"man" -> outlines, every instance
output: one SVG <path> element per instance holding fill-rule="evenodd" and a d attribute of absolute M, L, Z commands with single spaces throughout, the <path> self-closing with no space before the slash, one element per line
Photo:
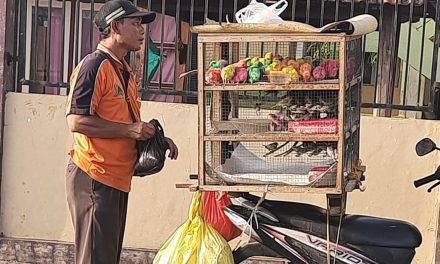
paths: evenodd
<path fill-rule="evenodd" d="M 128 0 L 112 0 L 104 4 L 95 17 L 95 23 L 101 32 L 102 38 L 96 52 L 87 55 L 73 71 L 70 82 L 71 88 L 66 111 L 68 125 L 74 136 L 74 146 L 70 153 L 71 159 L 66 172 L 66 193 L 75 231 L 75 262 L 83 264 L 112 264 L 119 263 L 125 226 L 128 194 L 137 156 L 135 144 L 136 140 L 147 140 L 155 134 L 154 126 L 140 120 L 140 104 L 137 100 L 137 91 L 134 77 L 124 58 L 129 52 L 140 50 L 144 40 L 145 31 L 142 24 L 149 23 L 155 19 L 155 13 L 141 12 Z M 170 150 L 168 155 L 172 160 L 178 157 L 178 148 L 171 139 L 166 138 Z M 134 117 L 131 116 L 128 103 L 133 108 Z M 128 89 L 128 100 L 124 97 Z M 115 65 L 121 74 L 116 71 Z M 135 116 L 136 122 L 132 122 Z"/>

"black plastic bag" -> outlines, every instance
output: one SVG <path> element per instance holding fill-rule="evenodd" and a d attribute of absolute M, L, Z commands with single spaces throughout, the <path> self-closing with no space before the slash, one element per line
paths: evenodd
<path fill-rule="evenodd" d="M 148 122 L 156 127 L 156 132 L 154 136 L 148 140 L 142 141 L 137 141 L 137 146 L 138 156 L 137 161 L 135 167 L 135 171 L 134 175 L 141 177 L 154 174 L 159 172 L 164 166 L 165 161 L 166 157 L 166 152 L 169 147 L 165 139 L 163 128 L 160 124 L 156 119 L 153 119 Z"/>

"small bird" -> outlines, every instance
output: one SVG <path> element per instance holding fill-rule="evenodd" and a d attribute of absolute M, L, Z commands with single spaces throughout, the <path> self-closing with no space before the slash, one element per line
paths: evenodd
<path fill-rule="evenodd" d="M 325 62 L 324 65 L 323 65 L 326 71 L 327 77 L 332 78 L 336 78 L 338 74 L 339 66 L 338 61 L 336 60 L 330 59 Z"/>
<path fill-rule="evenodd" d="M 210 69 L 220 69 L 220 61 L 218 60 L 213 60 L 215 61 L 211 61 L 208 67 Z"/>
<path fill-rule="evenodd" d="M 221 70 L 222 69 L 227 66 L 228 66 L 229 62 L 227 60 L 222 59 L 220 60 L 219 61 Z"/>
<path fill-rule="evenodd" d="M 286 97 L 284 98 L 277 103 L 274 107 L 281 106 L 283 108 L 292 106 L 293 100 L 291 97 Z"/>
<path fill-rule="evenodd" d="M 253 83 L 260 80 L 261 76 L 261 71 L 259 67 L 255 66 L 252 66 L 248 68 L 248 72 L 249 82 L 252 83 Z"/>
<path fill-rule="evenodd" d="M 248 72 L 246 68 L 242 67 L 236 67 L 235 70 L 235 74 L 232 80 L 233 83 L 245 83 L 247 81 L 248 77 Z"/>
<path fill-rule="evenodd" d="M 336 155 L 335 151 L 332 146 L 327 146 L 326 151 L 327 156 L 329 156 L 332 160 L 336 161 Z"/>
<path fill-rule="evenodd" d="M 278 142 L 273 142 L 275 143 L 271 143 L 263 146 L 265 147 L 265 148 L 270 151 L 275 150 L 278 146 Z"/>
<path fill-rule="evenodd" d="M 303 78 L 303 80 L 307 82 L 312 80 L 312 68 L 311 64 L 307 63 L 303 63 L 300 67 L 300 74 Z"/>
<path fill-rule="evenodd" d="M 318 66 L 314 68 L 312 74 L 313 72 L 313 76 L 316 81 L 319 81 L 325 79 L 327 74 L 326 75 L 326 71 L 324 67 L 322 66 Z"/>
<path fill-rule="evenodd" d="M 257 102 L 256 104 L 255 102 L 255 108 L 256 114 L 258 117 L 261 113 L 261 103 Z"/>
<path fill-rule="evenodd" d="M 230 82 L 233 78 L 235 74 L 235 66 L 232 64 L 225 67 L 221 70 L 221 77 L 224 83 L 226 83 Z"/>
<path fill-rule="evenodd" d="M 207 84 L 213 84 L 220 83 L 221 79 L 221 73 L 220 69 L 210 69 L 206 71 L 205 76 L 205 80 Z"/>
<path fill-rule="evenodd" d="M 211 61 L 208 67 L 208 69 L 222 69 L 226 66 L 228 65 L 228 61 L 226 60 L 220 59 L 222 60 L 217 60 Z"/>
<path fill-rule="evenodd" d="M 248 58 L 246 59 L 242 59 L 237 62 L 236 65 L 237 69 L 239 67 L 243 68 L 247 68 L 248 66 L 248 62 L 250 59 Z"/>
<path fill-rule="evenodd" d="M 274 125 L 275 124 L 276 126 L 280 126 L 282 125 L 282 121 L 280 120 L 278 115 L 270 113 L 269 115 L 268 113 L 268 115 Z"/>

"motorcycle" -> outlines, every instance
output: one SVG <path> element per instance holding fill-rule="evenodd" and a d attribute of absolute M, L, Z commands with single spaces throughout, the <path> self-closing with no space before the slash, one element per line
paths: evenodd
<path fill-rule="evenodd" d="M 402 264 L 411 263 L 415 255 L 416 248 L 420 246 L 422 239 L 420 231 L 412 224 L 401 220 L 380 218 L 371 216 L 343 214 L 339 216 L 330 216 L 326 209 L 313 205 L 301 203 L 270 200 L 266 200 L 248 193 L 238 193 L 232 198 L 233 204 L 223 209 L 225 213 L 234 225 L 250 236 L 253 242 L 249 243 L 233 251 L 235 263 L 239 263 L 252 256 L 264 256 L 288 259 L 291 263 L 306 264 L 338 263 L 355 264 Z M 416 154 L 422 157 L 435 150 L 440 150 L 432 140 L 424 138 L 416 144 Z M 435 173 L 414 182 L 416 188 L 438 179 L 439 182 L 432 186 L 428 191 L 440 184 L 440 166 Z"/>

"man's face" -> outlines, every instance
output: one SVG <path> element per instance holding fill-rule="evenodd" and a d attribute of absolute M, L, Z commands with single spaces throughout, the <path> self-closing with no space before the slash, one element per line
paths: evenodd
<path fill-rule="evenodd" d="M 117 40 L 119 44 L 129 51 L 136 51 L 140 50 L 144 40 L 145 29 L 141 23 L 141 18 L 125 18 L 118 23 L 119 32 Z"/>

